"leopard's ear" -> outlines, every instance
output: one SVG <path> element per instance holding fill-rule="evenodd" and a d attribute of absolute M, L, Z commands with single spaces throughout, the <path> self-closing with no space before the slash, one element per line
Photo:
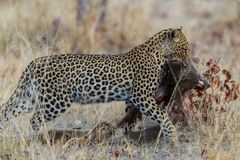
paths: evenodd
<path fill-rule="evenodd" d="M 183 27 L 181 26 L 177 29 L 182 32 Z"/>
<path fill-rule="evenodd" d="M 180 41 L 179 32 L 181 32 L 181 30 L 180 29 L 182 28 L 176 28 L 178 29 L 171 29 L 169 32 L 169 39 L 174 41 L 175 42 L 179 42 Z"/>
<path fill-rule="evenodd" d="M 178 28 L 170 28 L 166 30 L 164 30 L 164 33 L 166 36 L 165 35 L 166 39 L 171 40 L 175 41 L 173 42 L 177 42 L 181 39 L 180 38 L 179 36 L 182 31 L 182 27 Z"/>
<path fill-rule="evenodd" d="M 167 39 L 171 40 L 172 39 L 175 37 L 175 33 L 174 30 L 176 29 L 170 28 L 167 30 L 166 29 L 166 34 L 165 34 Z"/>

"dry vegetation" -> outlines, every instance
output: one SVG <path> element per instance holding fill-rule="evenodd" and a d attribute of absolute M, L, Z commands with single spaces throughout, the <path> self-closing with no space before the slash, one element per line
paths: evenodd
<path fill-rule="evenodd" d="M 190 99 L 184 103 L 188 114 L 189 128 L 181 132 L 189 137 L 190 142 L 182 143 L 178 152 L 162 142 L 158 144 L 146 144 L 140 145 L 132 143 L 125 139 L 116 144 L 102 143 L 92 146 L 87 143 L 79 143 L 80 139 L 72 139 L 66 143 L 58 142 L 52 146 L 50 143 L 42 144 L 33 138 L 29 143 L 24 136 L 16 136 L 18 132 L 28 133 L 30 129 L 28 120 L 30 115 L 15 119 L 8 123 L 6 129 L 0 137 L 0 159 L 109 159 L 113 158 L 132 159 L 222 159 L 227 160 L 240 159 L 240 101 L 238 97 L 240 92 L 238 83 L 240 70 L 239 66 L 240 42 L 240 2 L 223 0 L 219 1 L 193 1 L 187 0 L 181 1 L 145 0 L 135 1 L 109 1 L 108 12 L 104 25 L 98 23 L 102 9 L 95 1 L 88 6 L 83 21 L 77 26 L 76 19 L 76 1 L 63 0 L 59 1 L 37 0 L 30 1 L 26 0 L 11 0 L 9 1 L 0 1 L 0 82 L 1 103 L 9 97 L 16 85 L 21 73 L 29 62 L 37 57 L 46 55 L 81 52 L 90 53 L 109 53 L 116 54 L 127 50 L 143 41 L 148 37 L 163 28 L 183 26 L 184 31 L 192 45 L 195 56 L 199 58 L 201 62 L 196 65 L 199 71 L 205 72 L 213 85 L 205 93 L 191 93 Z M 113 103 L 105 104 L 96 104 L 85 106 L 77 105 L 67 114 L 46 127 L 76 127 L 80 126 L 84 129 L 93 127 L 97 122 L 104 121 L 112 122 L 123 115 L 123 103 Z M 219 60 L 210 72 L 212 65 L 205 66 L 208 59 Z"/>

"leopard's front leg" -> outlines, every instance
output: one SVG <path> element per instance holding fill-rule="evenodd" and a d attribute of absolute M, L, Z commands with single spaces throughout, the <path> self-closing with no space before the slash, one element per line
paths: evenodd
<path fill-rule="evenodd" d="M 169 142 L 172 144 L 176 143 L 177 141 L 177 135 L 175 126 L 172 123 L 169 119 L 168 115 L 166 112 L 162 111 L 160 107 L 159 108 L 156 102 L 155 97 L 155 96 L 146 95 L 142 95 L 138 94 L 139 92 L 137 93 L 133 93 L 131 98 L 130 99 L 135 107 L 137 107 L 141 112 L 149 117 L 153 120 L 158 122 L 160 125 L 163 135 L 164 140 L 165 142 Z"/>

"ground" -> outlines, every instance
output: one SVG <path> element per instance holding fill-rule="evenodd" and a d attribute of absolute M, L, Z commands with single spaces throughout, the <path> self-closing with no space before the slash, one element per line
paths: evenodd
<path fill-rule="evenodd" d="M 16 85 L 21 73 L 29 62 L 35 58 L 45 55 L 82 52 L 89 53 L 109 53 L 116 54 L 127 51 L 163 28 L 183 26 L 183 30 L 192 46 L 194 56 L 199 58 L 201 62 L 205 63 L 210 59 L 219 59 L 218 65 L 229 70 L 232 74 L 232 79 L 238 82 L 240 71 L 239 65 L 240 41 L 240 2 L 236 0 L 208 1 L 193 0 L 173 1 L 156 0 L 141 1 L 109 1 L 106 19 L 103 24 L 99 23 L 99 16 L 102 8 L 93 3 L 87 9 L 83 21 L 77 26 L 76 19 L 76 1 L 57 1 L 37 0 L 33 1 L 21 0 L 22 1 L 13 0 L 9 1 L 0 1 L 0 94 L 0 102 L 3 103 L 11 94 Z M 81 144 L 79 148 L 74 139 L 66 143 L 59 142 L 53 145 L 44 145 L 37 141 L 27 142 L 24 136 L 16 137 L 16 132 L 28 133 L 30 129 L 29 120 L 30 114 L 14 120 L 7 124 L 7 128 L 0 137 L 0 155 L 1 159 L 95 159 L 109 159 L 113 158 L 128 159 L 240 159 L 240 127 L 239 123 L 240 117 L 239 99 L 229 102 L 221 99 L 219 104 L 228 110 L 224 113 L 212 112 L 213 121 L 210 126 L 202 120 L 195 121 L 189 117 L 190 128 L 181 132 L 188 135 L 190 142 L 181 143 L 181 150 L 172 149 L 161 141 L 157 144 L 137 144 L 124 140 L 114 145 L 103 143 L 93 146 Z M 95 104 L 83 106 L 76 103 L 69 113 L 55 120 L 55 122 L 47 125 L 48 128 L 80 127 L 85 130 L 91 128 L 97 123 L 101 121 L 113 122 L 123 116 L 125 103 L 119 102 L 105 104 Z M 200 73 L 206 70 L 206 65 L 197 64 L 196 66 Z M 221 95 L 220 91 L 214 94 Z"/>

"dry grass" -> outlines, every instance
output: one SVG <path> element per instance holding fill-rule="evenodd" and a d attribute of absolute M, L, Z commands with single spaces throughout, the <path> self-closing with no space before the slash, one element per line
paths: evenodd
<path fill-rule="evenodd" d="M 232 71 L 234 80 L 238 80 L 240 71 L 239 64 L 240 45 L 239 10 L 237 1 L 206 2 L 194 1 L 173 1 L 169 2 L 160 0 L 141 1 L 130 1 L 124 0 L 120 2 L 109 1 L 107 20 L 104 26 L 100 26 L 98 22 L 101 9 L 94 1 L 86 11 L 86 16 L 80 25 L 76 26 L 76 1 L 57 1 L 37 0 L 33 1 L 23 0 L 11 0 L 9 1 L 0 1 L 0 91 L 1 95 L 0 102 L 5 101 L 11 94 L 17 83 L 21 73 L 29 62 L 39 56 L 55 54 L 80 52 L 91 53 L 118 53 L 126 51 L 161 29 L 168 27 L 183 26 L 184 31 L 194 47 L 194 54 L 204 62 L 208 59 L 221 57 L 220 66 Z M 77 146 L 78 139 L 74 139 L 66 143 L 59 142 L 54 145 L 48 144 L 44 145 L 33 139 L 29 142 L 22 136 L 15 138 L 16 132 L 28 133 L 29 129 L 29 115 L 24 116 L 20 119 L 16 119 L 7 124 L 7 128 L 0 137 L 0 159 L 113 159 L 115 154 L 108 153 L 114 148 L 125 151 L 117 158 L 128 159 L 223 159 L 227 160 L 234 159 L 240 159 L 240 99 L 230 103 L 226 103 L 223 99 L 220 104 L 226 108 L 228 112 L 222 113 L 214 111 L 208 114 L 212 116 L 213 125 L 206 124 L 200 117 L 193 120 L 189 119 L 191 130 L 181 131 L 192 140 L 188 143 L 182 143 L 179 152 L 170 148 L 161 142 L 156 146 L 151 144 L 139 145 L 131 143 L 124 139 L 118 144 L 114 145 L 103 143 L 92 146 L 81 144 Z M 112 121 L 122 116 L 124 103 L 111 103 L 109 104 L 97 104 L 86 106 L 77 105 L 67 114 L 56 120 L 58 122 L 48 127 L 63 127 L 80 126 L 85 129 L 93 127 L 98 121 Z M 205 70 L 204 66 L 198 65 L 199 70 Z M 184 12 L 179 6 L 184 7 Z"/>

